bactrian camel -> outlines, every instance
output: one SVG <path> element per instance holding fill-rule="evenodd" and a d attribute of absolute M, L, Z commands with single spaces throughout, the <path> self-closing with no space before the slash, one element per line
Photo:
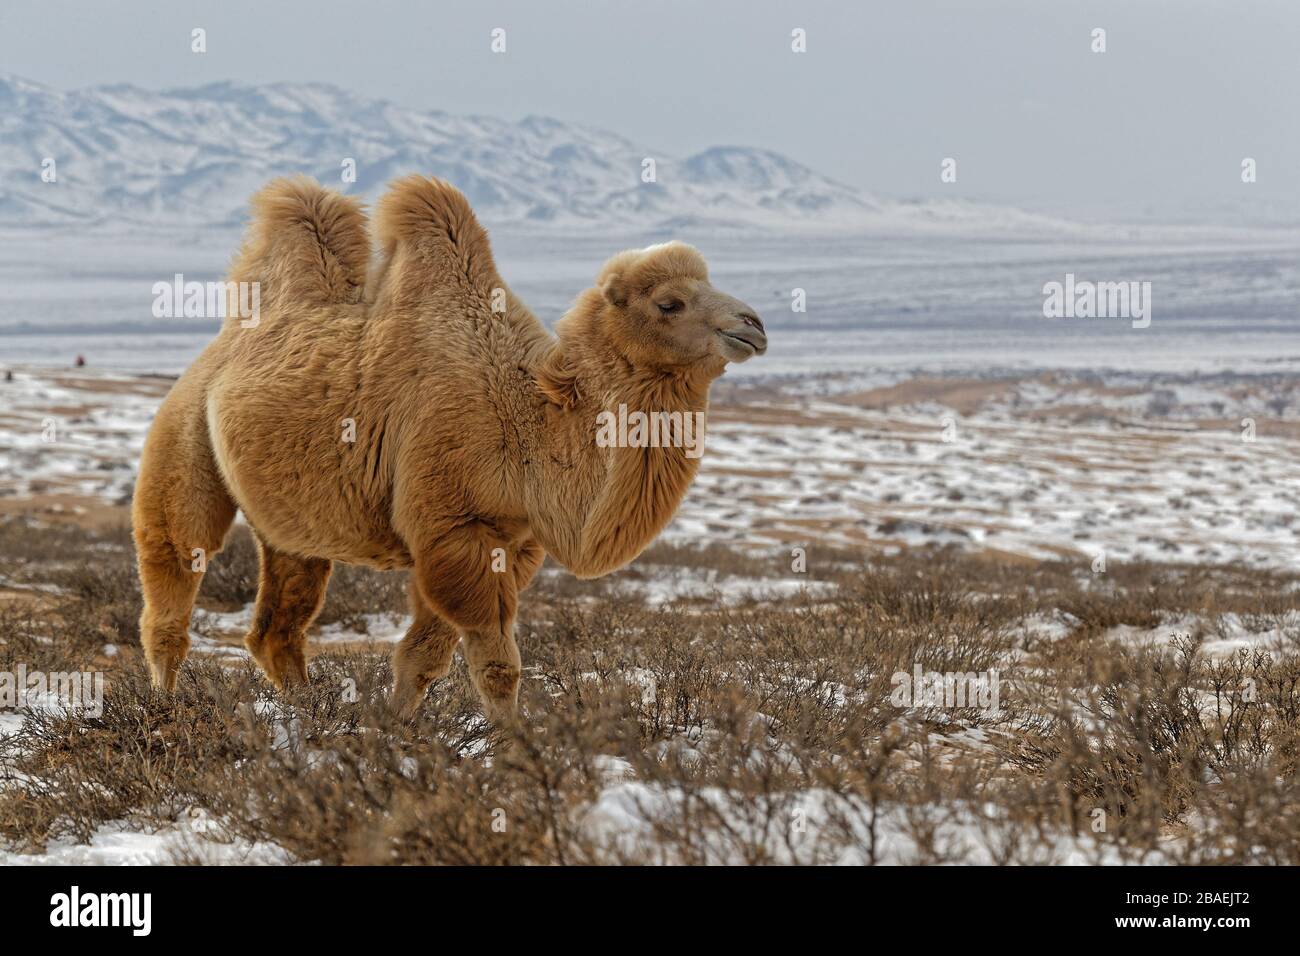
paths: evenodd
<path fill-rule="evenodd" d="M 682 446 L 620 447 L 597 441 L 597 418 L 620 407 L 645 412 L 706 412 L 710 385 L 728 365 L 765 352 L 766 334 L 753 308 L 711 286 L 704 258 L 692 247 L 676 242 L 616 254 L 549 333 L 499 276 L 486 233 L 460 191 L 437 179 L 414 176 L 397 181 L 376 205 L 373 235 L 359 203 L 306 179 L 276 180 L 252 199 L 253 221 L 228 279 L 258 284 L 260 308 L 256 323 L 229 311 L 221 332 L 170 390 L 147 437 L 134 497 L 133 524 L 143 591 L 142 643 L 155 685 L 173 691 L 189 645 L 189 618 L 206 562 L 219 550 L 239 508 L 260 548 L 260 584 L 246 647 L 277 687 L 306 680 L 305 633 L 322 604 L 333 561 L 410 571 L 412 624 L 395 651 L 393 704 L 403 716 L 416 714 L 429 683 L 447 673 L 458 642 L 490 719 L 507 722 L 516 716 L 521 660 L 513 633 L 518 598 L 548 554 L 579 578 L 602 576 L 630 562 L 670 521 L 701 461 Z"/>

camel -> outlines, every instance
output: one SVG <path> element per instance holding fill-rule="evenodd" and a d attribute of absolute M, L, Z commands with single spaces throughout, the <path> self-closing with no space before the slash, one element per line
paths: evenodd
<path fill-rule="evenodd" d="M 255 322 L 227 311 L 223 328 L 166 396 L 147 437 L 134 496 L 133 528 L 144 601 L 140 638 L 155 687 L 172 693 L 189 647 L 189 617 L 206 563 L 220 550 L 238 508 L 254 533 L 260 553 L 259 591 L 245 647 L 278 689 L 307 680 L 306 631 L 322 604 L 333 561 L 409 571 L 412 623 L 394 652 L 392 707 L 407 719 L 417 714 L 430 683 L 447 673 L 458 644 L 490 721 L 515 721 L 522 660 L 513 633 L 518 598 L 548 555 L 579 578 L 602 576 L 632 561 L 672 518 L 701 461 L 674 443 L 629 447 L 597 441 L 597 419 L 606 411 L 706 413 L 710 385 L 727 366 L 766 351 L 765 328 L 753 309 L 710 285 L 705 259 L 692 247 L 677 241 L 614 255 L 550 333 L 498 275 L 488 237 L 461 192 L 439 179 L 413 176 L 395 181 L 376 206 L 372 231 L 360 203 L 303 177 L 273 181 L 252 199 L 252 222 L 230 270 L 230 282 L 257 283 L 261 305 Z"/>

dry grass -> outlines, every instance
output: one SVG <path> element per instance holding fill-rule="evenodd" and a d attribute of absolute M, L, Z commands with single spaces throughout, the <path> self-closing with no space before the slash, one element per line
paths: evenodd
<path fill-rule="evenodd" d="M 274 842 L 299 860 L 330 863 L 565 864 L 628 862 L 1043 862 L 1073 856 L 1076 860 L 1300 863 L 1300 630 L 1296 579 L 1228 568 L 1113 566 L 1102 579 L 1063 564 L 1009 565 L 946 549 L 862 561 L 851 554 L 824 555 L 809 571 L 833 590 L 731 606 L 708 602 L 656 610 L 599 583 L 584 591 L 559 574 L 542 576 L 518 632 L 525 659 L 525 730 L 502 737 L 487 730 L 461 663 L 434 687 L 416 724 L 396 725 L 383 705 L 390 678 L 385 648 L 324 653 L 313 660 L 311 687 L 278 695 L 249 667 L 192 656 L 172 699 L 151 692 L 138 651 L 138 602 L 128 535 L 62 529 L 36 534 L 16 521 L 0 525 L 8 585 L 20 595 L 0 607 L 0 669 L 102 670 L 108 683 L 102 717 L 35 710 L 0 745 L 0 840 L 9 850 L 38 852 L 53 839 L 86 841 L 106 822 L 160 830 L 199 816 L 215 823 L 207 839 Z M 1000 671 L 1001 713 L 891 705 L 892 675 L 919 663 L 928 671 Z M 752 578 L 787 574 L 789 559 L 659 545 L 624 576 L 633 582 L 653 565 Z M 402 577 L 342 568 L 333 582 L 323 618 L 353 626 L 371 611 L 401 608 Z M 210 570 L 201 601 L 213 609 L 243 606 L 256 591 L 256 563 L 251 541 L 236 539 Z M 1116 625 L 1144 628 L 1194 616 L 1198 623 L 1170 645 L 1143 646 L 1107 636 Z M 1211 659 L 1201 645 L 1231 623 L 1272 636 L 1262 647 Z"/>

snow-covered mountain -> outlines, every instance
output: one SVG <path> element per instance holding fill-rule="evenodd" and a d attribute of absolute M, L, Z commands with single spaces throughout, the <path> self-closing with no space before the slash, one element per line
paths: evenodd
<path fill-rule="evenodd" d="M 721 145 L 682 159 L 605 131 L 538 116 L 512 122 L 495 118 L 406 109 L 387 102 L 363 99 L 337 87 L 317 83 L 252 86 L 224 83 L 157 93 L 122 84 L 64 93 L 8 74 L 0 78 L 0 225 L 65 224 L 81 226 L 120 221 L 189 226 L 238 223 L 244 216 L 249 195 L 273 176 L 306 172 L 324 183 L 372 198 L 394 177 L 416 171 L 442 176 L 462 188 L 487 222 L 564 226 L 615 220 L 667 228 L 753 226 L 846 229 L 886 226 L 1041 227 L 1046 221 L 1017 211 L 964 203 L 885 203 L 769 150 Z M 55 161 L 56 182 L 42 180 L 42 162 Z M 345 183 L 342 176 L 347 160 L 355 162 L 355 183 Z M 654 182 L 642 181 L 646 160 L 654 160 Z"/>

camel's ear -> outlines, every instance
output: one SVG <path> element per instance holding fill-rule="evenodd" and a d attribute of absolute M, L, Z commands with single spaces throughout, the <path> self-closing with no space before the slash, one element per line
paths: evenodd
<path fill-rule="evenodd" d="M 554 348 L 534 370 L 534 378 L 539 389 L 548 401 L 565 409 L 571 409 L 578 403 L 579 395 L 576 370 L 559 348 Z"/>
<path fill-rule="evenodd" d="M 626 280 L 618 273 L 611 273 L 605 280 L 601 288 L 602 294 L 609 303 L 620 308 L 626 306 L 629 296 Z"/>

